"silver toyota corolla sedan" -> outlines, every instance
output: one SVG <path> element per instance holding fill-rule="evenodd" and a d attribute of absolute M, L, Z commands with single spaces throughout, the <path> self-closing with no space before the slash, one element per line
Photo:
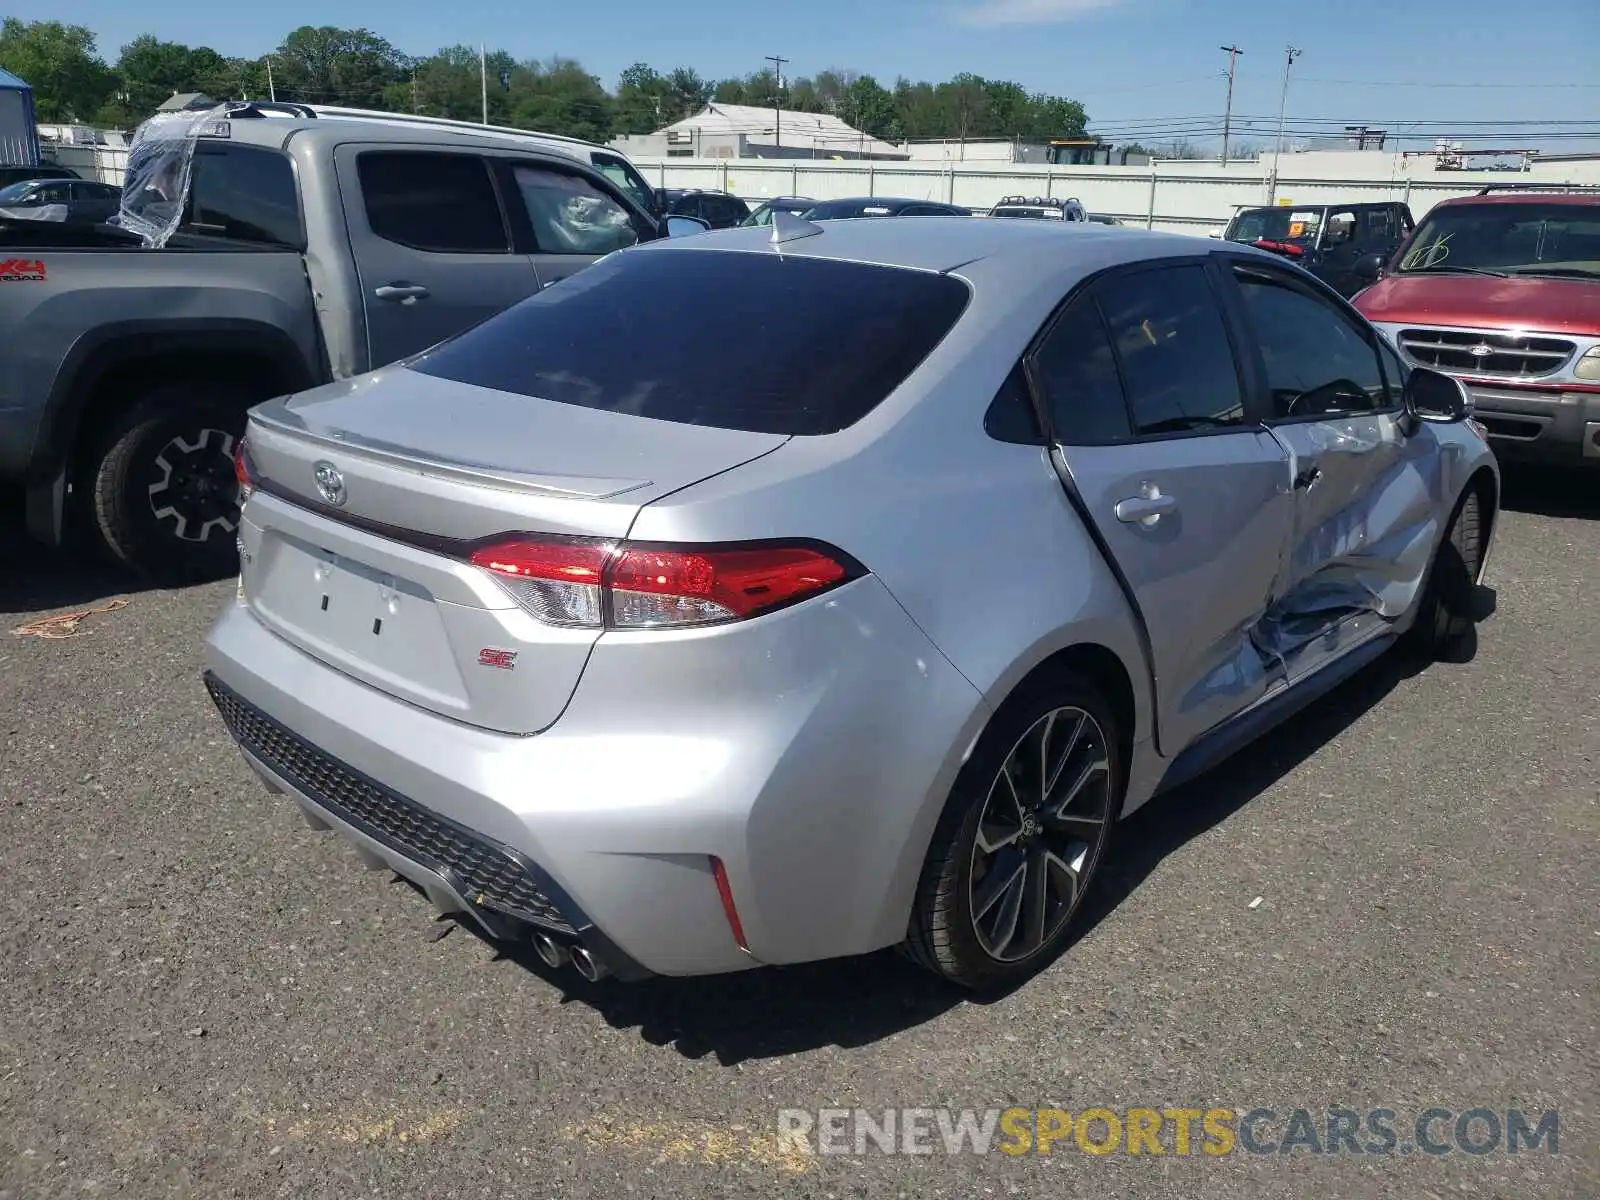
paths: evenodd
<path fill-rule="evenodd" d="M 1500 498 L 1497 464 L 1453 379 L 1407 365 L 1344 300 L 1291 264 L 1248 247 L 1140 230 L 956 219 L 809 223 L 782 213 L 777 223 L 626 249 L 415 359 L 253 409 L 239 460 L 241 581 L 209 638 L 205 683 L 252 767 L 310 818 L 422 887 L 439 907 L 591 978 L 710 973 L 858 954 L 897 944 L 944 977 L 974 987 L 1017 979 L 1058 951 L 1118 818 L 1241 747 L 1399 642 L 1433 657 L 1468 636 Z"/>

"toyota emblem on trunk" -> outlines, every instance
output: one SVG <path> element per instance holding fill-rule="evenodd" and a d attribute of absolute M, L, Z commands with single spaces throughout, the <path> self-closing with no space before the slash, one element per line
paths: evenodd
<path fill-rule="evenodd" d="M 331 462 L 320 461 L 314 465 L 314 478 L 317 489 L 322 499 L 330 505 L 339 506 L 344 504 L 347 497 L 343 476 Z"/>

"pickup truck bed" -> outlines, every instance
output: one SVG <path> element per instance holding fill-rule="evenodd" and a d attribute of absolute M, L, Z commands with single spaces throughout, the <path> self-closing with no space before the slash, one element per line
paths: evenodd
<path fill-rule="evenodd" d="M 231 541 L 217 525 L 205 531 L 208 491 L 222 499 L 232 483 L 226 465 L 242 410 L 250 404 L 323 381 L 328 375 L 304 262 L 295 250 L 174 243 L 156 252 L 112 228 L 62 229 L 41 236 L 39 229 L 0 231 L 0 328 L 9 351 L 0 379 L 0 479 L 21 481 L 28 492 L 29 529 L 49 541 L 60 540 L 70 483 L 83 488 L 92 521 L 117 555 L 132 563 L 156 553 L 151 530 L 118 511 L 130 491 L 156 496 L 179 540 L 190 543 L 191 565 L 207 570 L 194 556 L 208 543 L 215 546 L 210 567 L 224 570 Z M 199 504 L 198 514 L 184 515 L 185 499 Z"/>

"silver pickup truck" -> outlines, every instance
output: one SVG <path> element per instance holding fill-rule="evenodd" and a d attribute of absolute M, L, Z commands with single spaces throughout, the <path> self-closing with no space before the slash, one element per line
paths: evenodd
<path fill-rule="evenodd" d="M 440 342 L 619 248 L 667 235 L 667 222 L 652 209 L 652 191 L 629 165 L 599 164 L 550 140 L 446 125 L 323 115 L 301 106 L 258 104 L 232 107 L 189 134 L 185 185 L 173 204 L 170 234 L 158 243 L 122 228 L 8 230 L 0 235 L 0 486 L 23 486 L 30 532 L 56 544 L 80 527 L 123 562 L 157 577 L 211 578 L 234 570 L 236 506 L 232 445 L 248 408 L 264 400 L 383 366 Z M 124 216 L 161 183 L 130 174 Z M 674 232 L 696 232 L 695 223 L 672 220 Z"/>

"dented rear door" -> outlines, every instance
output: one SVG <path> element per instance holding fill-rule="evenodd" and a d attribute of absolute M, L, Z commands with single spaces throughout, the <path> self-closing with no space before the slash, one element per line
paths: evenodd
<path fill-rule="evenodd" d="M 1240 312 L 1256 352 L 1253 366 L 1263 398 L 1265 425 L 1287 456 L 1286 481 L 1293 495 L 1293 530 L 1282 567 L 1277 599 L 1260 629 L 1264 644 L 1283 659 L 1292 680 L 1385 629 L 1411 606 L 1422 584 L 1437 531 L 1437 457 L 1425 432 L 1415 437 L 1406 435 L 1397 380 L 1389 387 L 1381 365 L 1377 334 L 1360 318 L 1290 270 L 1253 261 L 1235 261 L 1229 269 Z"/>
<path fill-rule="evenodd" d="M 1283 677 L 1280 662 L 1258 646 L 1257 626 L 1273 606 L 1293 519 L 1285 451 L 1251 416 L 1215 288 L 1202 259 L 1146 263 L 1105 274 L 1063 309 L 1029 361 L 1029 377 L 1045 404 L 1060 475 L 1075 496 L 1146 628 L 1157 687 L 1159 736 L 1163 753 L 1175 754 L 1204 733 L 1257 702 Z"/>

